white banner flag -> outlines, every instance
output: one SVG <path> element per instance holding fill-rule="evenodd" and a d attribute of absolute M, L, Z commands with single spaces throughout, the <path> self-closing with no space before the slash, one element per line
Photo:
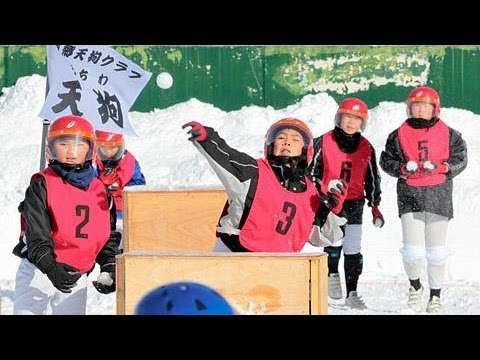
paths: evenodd
<path fill-rule="evenodd" d="M 135 134 L 128 118 L 128 112 L 136 99 L 149 80 L 152 74 L 131 61 L 108 46 L 94 45 L 48 45 L 47 50 L 47 57 L 49 90 L 43 108 L 38 116 L 52 121 L 63 115 L 79 115 L 89 120 L 95 129 L 124 134 Z"/>

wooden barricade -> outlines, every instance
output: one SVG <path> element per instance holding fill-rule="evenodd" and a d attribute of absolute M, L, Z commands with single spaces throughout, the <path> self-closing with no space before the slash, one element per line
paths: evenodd
<path fill-rule="evenodd" d="M 327 255 L 323 253 L 297 254 L 289 253 L 211 253 L 216 240 L 215 228 L 227 198 L 224 190 L 160 191 L 134 190 L 136 191 L 124 191 L 123 202 L 124 254 L 117 256 L 117 314 L 133 314 L 137 303 L 147 292 L 163 284 L 180 281 L 192 281 L 202 283 L 219 291 L 235 308 L 239 314 L 327 314 L 328 308 L 327 289 Z"/>
<path fill-rule="evenodd" d="M 124 248 L 125 252 L 136 250 L 148 251 L 167 250 L 188 250 L 211 251 L 216 241 L 215 229 L 227 198 L 225 190 L 197 190 L 193 191 L 123 191 L 123 224 Z"/>
<path fill-rule="evenodd" d="M 211 253 L 189 252 L 153 252 L 131 251 L 117 257 L 117 314 L 133 314 L 136 305 L 145 294 L 158 286 L 177 281 L 193 281 L 209 286 L 221 293 L 236 310 L 240 314 L 327 314 L 328 309 L 327 266 L 327 255 L 323 253 L 297 254 L 287 253 Z"/>

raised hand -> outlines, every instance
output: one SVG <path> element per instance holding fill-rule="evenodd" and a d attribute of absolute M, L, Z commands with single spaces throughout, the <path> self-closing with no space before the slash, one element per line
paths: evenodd
<path fill-rule="evenodd" d="M 330 205 L 331 203 L 330 209 L 333 213 L 338 214 L 343 210 L 343 204 L 348 192 L 348 186 L 345 180 L 341 179 L 336 179 L 338 180 L 333 180 L 329 182 L 329 190 L 326 195 L 331 198 Z"/>
<path fill-rule="evenodd" d="M 191 134 L 191 135 L 188 139 L 188 140 L 193 142 L 194 141 L 201 142 L 207 139 L 207 132 L 204 126 L 197 122 L 193 121 L 188 123 L 187 123 L 182 126 L 182 130 L 188 127 L 191 127 L 191 129 L 187 131 L 187 134 Z"/>

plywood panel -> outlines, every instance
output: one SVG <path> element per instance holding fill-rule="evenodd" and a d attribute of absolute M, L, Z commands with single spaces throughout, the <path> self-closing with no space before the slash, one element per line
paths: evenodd
<path fill-rule="evenodd" d="M 194 191 L 125 191 L 123 200 L 124 234 L 124 251 L 141 250 L 150 251 L 161 250 L 193 250 L 212 251 L 216 240 L 215 229 L 227 198 L 223 190 L 198 190 Z"/>
<path fill-rule="evenodd" d="M 217 290 L 242 314 L 327 314 L 327 288 L 320 286 L 326 275 L 326 254 L 242 253 L 221 254 L 141 252 L 128 252 L 118 257 L 118 280 L 125 284 L 118 284 L 117 295 L 117 313 L 122 314 L 133 314 L 136 305 L 143 295 L 152 289 L 164 284 L 177 281 L 192 281 L 202 283 Z"/>

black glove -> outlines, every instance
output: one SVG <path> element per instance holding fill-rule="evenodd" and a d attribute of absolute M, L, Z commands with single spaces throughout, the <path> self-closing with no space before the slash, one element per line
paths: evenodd
<path fill-rule="evenodd" d="M 418 179 L 421 175 L 419 168 L 418 163 L 412 160 L 409 160 L 406 164 L 402 165 L 400 169 L 400 173 L 407 179 Z"/>
<path fill-rule="evenodd" d="M 428 160 L 422 164 L 422 168 L 428 173 L 433 174 L 444 174 L 448 173 L 449 169 L 449 167 L 447 163 L 441 163 L 437 164 L 433 162 Z"/>
<path fill-rule="evenodd" d="M 115 264 L 109 263 L 101 266 L 101 271 L 96 281 L 92 282 L 97 291 L 103 294 L 110 294 L 116 290 L 115 279 Z"/>
<path fill-rule="evenodd" d="M 187 140 L 191 141 L 194 141 L 201 142 L 207 139 L 207 132 L 204 126 L 197 122 L 193 121 L 188 123 L 187 123 L 182 126 L 182 129 L 185 129 L 187 127 L 191 127 L 191 129 L 186 133 L 193 135 Z"/>
<path fill-rule="evenodd" d="M 328 215 L 330 211 L 331 203 L 330 204 L 331 199 L 332 198 L 327 195 L 323 194 L 320 194 L 320 199 L 321 201 L 318 209 L 315 216 L 314 221 L 314 225 L 316 225 L 320 227 L 324 227 L 323 226 L 327 219 Z"/>
<path fill-rule="evenodd" d="M 70 293 L 73 291 L 71 289 L 77 285 L 77 280 L 81 277 L 81 273 L 75 268 L 69 265 L 62 263 L 55 262 L 53 266 L 45 273 L 55 287 L 60 291 L 64 293 Z"/>

